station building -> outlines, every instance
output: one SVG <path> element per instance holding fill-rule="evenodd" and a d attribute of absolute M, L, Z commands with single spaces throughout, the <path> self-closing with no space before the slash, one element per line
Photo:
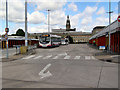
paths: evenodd
<path fill-rule="evenodd" d="M 95 27 L 94 27 L 92 31 L 92 35 L 94 35 L 98 33 L 104 29 L 106 27 L 104 26 L 97 26 Z"/>
<path fill-rule="evenodd" d="M 106 49 L 108 49 L 109 45 L 109 36 L 110 38 L 110 48 L 111 52 L 113 52 L 120 53 L 120 24 L 117 20 L 115 21 L 109 25 L 104 28 L 103 29 L 103 30 L 98 33 L 93 35 L 89 40 L 90 45 L 91 44 L 94 44 L 99 47 L 100 46 L 105 46 Z M 109 35 L 110 32 L 110 37 Z"/>
<path fill-rule="evenodd" d="M 64 38 L 68 37 L 66 38 L 72 38 L 71 44 L 72 43 L 85 43 L 89 42 L 89 38 L 93 35 L 92 34 L 91 32 L 76 32 L 76 28 L 71 28 L 70 19 L 70 18 L 71 17 L 67 16 L 66 24 L 66 28 L 64 30 L 63 28 L 57 29 L 52 29 L 52 32 L 49 32 L 51 34 L 56 35 L 58 35 Z M 35 37 L 39 38 L 39 35 L 43 33 L 33 33 L 32 35 L 32 32 L 29 36 L 32 38 Z M 48 34 L 49 33 L 48 32 L 44 32 L 46 33 L 44 34 Z"/>
<path fill-rule="evenodd" d="M 63 28 L 57 29 L 52 29 L 51 35 L 52 34 L 59 35 L 65 38 L 66 37 L 71 37 L 73 40 L 72 44 L 73 43 L 85 43 L 89 42 L 89 38 L 91 37 L 92 33 L 90 32 L 76 32 L 76 28 L 71 29 L 70 19 L 68 15 L 67 18 L 66 25 L 66 29 L 61 29 Z"/>

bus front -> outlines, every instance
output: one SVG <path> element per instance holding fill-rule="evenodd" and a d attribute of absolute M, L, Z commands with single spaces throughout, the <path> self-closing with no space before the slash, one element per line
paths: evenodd
<path fill-rule="evenodd" d="M 51 39 L 49 34 L 42 34 L 44 35 L 40 35 L 39 42 L 39 47 L 51 47 Z"/>

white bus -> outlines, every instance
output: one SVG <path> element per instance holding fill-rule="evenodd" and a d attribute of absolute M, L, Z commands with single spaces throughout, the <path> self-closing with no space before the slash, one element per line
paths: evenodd
<path fill-rule="evenodd" d="M 61 36 L 49 34 L 41 34 L 39 37 L 39 47 L 55 47 L 60 45 L 61 43 Z"/>

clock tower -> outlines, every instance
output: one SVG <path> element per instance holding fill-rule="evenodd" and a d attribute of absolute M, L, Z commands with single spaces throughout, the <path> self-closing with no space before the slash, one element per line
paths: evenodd
<path fill-rule="evenodd" d="M 66 31 L 69 31 L 71 27 L 70 22 L 69 15 L 67 16 L 66 27 Z"/>

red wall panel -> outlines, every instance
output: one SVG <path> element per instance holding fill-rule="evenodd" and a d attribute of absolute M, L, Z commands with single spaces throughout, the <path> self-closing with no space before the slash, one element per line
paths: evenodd
<path fill-rule="evenodd" d="M 98 37 L 98 46 L 105 46 L 106 44 L 106 36 L 100 36 L 102 37 Z"/>

